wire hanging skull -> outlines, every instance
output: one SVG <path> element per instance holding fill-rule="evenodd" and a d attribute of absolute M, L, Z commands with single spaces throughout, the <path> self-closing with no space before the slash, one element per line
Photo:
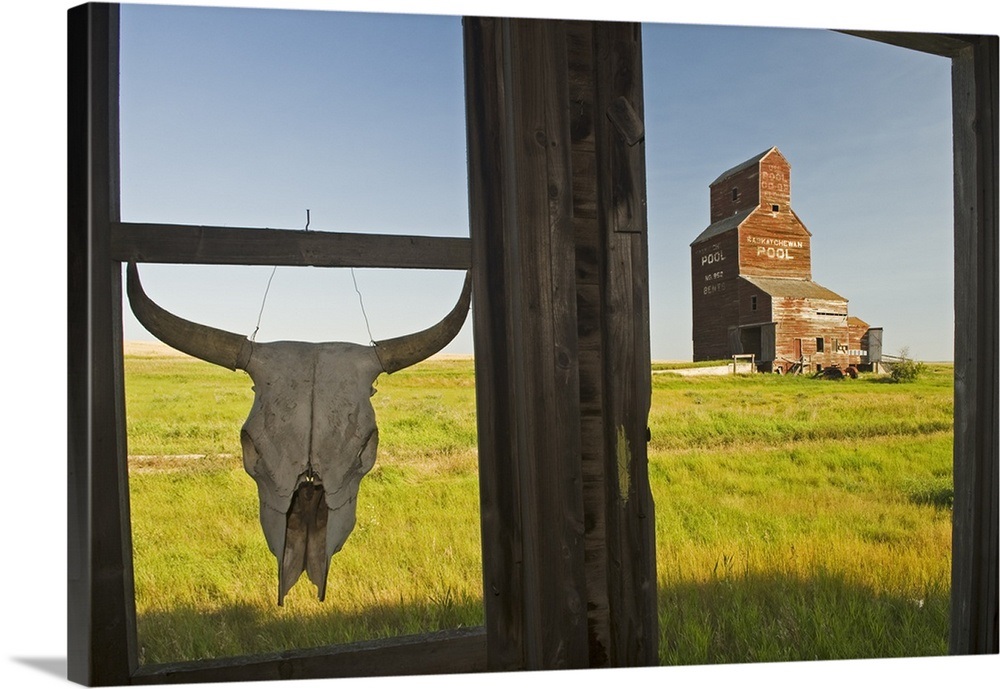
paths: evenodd
<path fill-rule="evenodd" d="M 325 597 L 330 558 L 341 549 L 355 525 L 356 503 L 360 480 L 374 465 L 378 440 L 375 414 L 370 399 L 374 392 L 373 384 L 380 373 L 392 373 L 431 357 L 451 341 L 464 324 L 471 298 L 471 276 L 467 274 L 458 303 L 442 321 L 426 330 L 368 346 L 341 342 L 314 343 L 290 341 L 256 343 L 244 336 L 188 321 L 160 308 L 143 291 L 134 262 L 127 267 L 127 291 L 131 308 L 140 323 L 165 344 L 207 362 L 247 372 L 253 381 L 254 401 L 240 433 L 244 467 L 257 485 L 260 508 L 260 521 L 269 548 L 278 560 L 278 605 L 303 572 L 316 585 L 320 601 Z"/>

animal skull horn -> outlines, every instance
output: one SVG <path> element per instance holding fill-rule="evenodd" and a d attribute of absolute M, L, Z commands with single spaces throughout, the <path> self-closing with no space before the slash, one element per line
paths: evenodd
<path fill-rule="evenodd" d="M 257 484 L 262 528 L 269 547 L 279 563 L 278 604 L 304 571 L 317 588 L 320 601 L 324 599 L 330 559 L 343 545 L 354 527 L 358 485 L 375 462 L 378 434 L 371 398 L 374 380 L 381 372 L 391 373 L 428 358 L 451 341 L 464 324 L 471 298 L 471 276 L 467 274 L 458 304 L 442 321 L 427 330 L 369 346 L 338 342 L 317 343 L 291 342 L 253 343 L 247 337 L 181 319 L 156 305 L 143 291 L 134 262 L 127 268 L 127 291 L 132 310 L 141 324 L 161 341 L 181 351 L 214 364 L 246 371 L 254 382 L 255 400 L 241 431 L 244 467 Z"/>
<path fill-rule="evenodd" d="M 419 362 L 438 352 L 454 338 L 462 327 L 469 309 L 471 294 L 471 275 L 467 273 L 459 301 L 449 314 L 435 326 L 419 332 L 373 344 L 384 371 L 390 374 Z"/>
<path fill-rule="evenodd" d="M 132 310 L 139 322 L 152 334 L 166 344 L 199 359 L 234 370 L 238 369 L 245 370 L 250 354 L 252 343 L 244 336 L 185 320 L 163 309 L 149 299 L 142 288 L 135 263 L 129 263 L 127 270 L 127 293 Z"/>

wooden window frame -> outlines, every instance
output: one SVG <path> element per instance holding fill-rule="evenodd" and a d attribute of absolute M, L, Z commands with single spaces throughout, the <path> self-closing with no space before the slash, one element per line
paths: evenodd
<path fill-rule="evenodd" d="M 68 679 L 87 685 L 107 685 L 342 677 L 482 671 L 486 665 L 485 629 L 478 627 L 253 656 L 142 666 L 138 662 L 124 410 L 121 274 L 124 262 L 445 269 L 468 270 L 471 266 L 470 238 L 380 235 L 131 223 L 121 222 L 119 204 L 118 81 L 119 5 L 94 3 L 70 9 L 68 18 L 69 122 L 69 468 Z"/>
<path fill-rule="evenodd" d="M 845 33 L 904 48 L 950 58 L 952 70 L 952 106 L 954 222 L 954 434 L 953 467 L 954 489 L 949 653 L 956 655 L 998 653 L 998 435 L 998 363 L 1000 356 L 998 341 L 998 105 L 998 36 L 852 31 Z"/>
<path fill-rule="evenodd" d="M 123 261 L 138 261 L 465 269 L 473 264 L 473 242 L 463 238 L 396 237 L 285 232 L 181 226 L 153 226 L 120 222 L 118 192 L 118 5 L 95 3 L 70 9 L 68 29 L 68 439 L 68 674 L 70 680 L 89 685 L 110 685 L 465 672 L 486 669 L 487 635 L 482 629 L 460 630 L 319 649 L 140 668 L 135 626 L 124 413 L 121 270 Z M 950 653 L 997 653 L 997 467 L 998 431 L 997 244 L 997 37 L 855 32 L 861 37 L 949 57 L 952 61 L 955 186 L 955 489 Z M 629 146 L 641 138 L 641 121 L 625 96 L 608 104 L 608 114 Z M 613 166 L 619 157 L 636 172 L 644 170 L 641 155 L 631 161 L 626 143 L 614 143 L 607 154 Z M 621 242 L 646 228 L 619 217 L 611 242 Z M 550 538 L 541 519 L 519 538 L 543 541 Z M 546 651 L 529 638 L 519 640 L 524 658 Z M 482 67 L 474 51 L 467 51 L 467 74 Z M 493 304 L 493 293 L 478 291 L 477 306 Z M 621 39 L 638 30 L 629 25 L 610 29 Z M 489 274 L 477 273 L 476 284 L 492 291 Z M 632 609 L 630 616 L 651 615 L 654 630 L 656 610 Z M 474 214 L 490 194 L 469 200 Z M 620 209 L 620 198 L 610 197 L 603 208 Z M 468 90 L 465 107 L 482 106 Z M 496 45 L 500 65 L 510 45 Z M 536 20 L 539 33 L 549 33 L 547 20 Z M 544 561 L 531 574 L 544 576 Z M 641 322 L 635 340 L 641 350 Z M 611 85 L 619 73 L 607 73 Z M 549 62 L 554 75 L 562 68 Z M 642 376 L 636 367 L 628 375 Z"/>

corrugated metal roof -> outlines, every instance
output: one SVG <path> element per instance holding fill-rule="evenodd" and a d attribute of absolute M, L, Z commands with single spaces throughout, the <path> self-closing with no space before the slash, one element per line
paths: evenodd
<path fill-rule="evenodd" d="M 709 185 L 712 186 L 732 175 L 746 168 L 756 164 L 767 155 L 773 151 L 777 151 L 776 147 L 771 147 L 758 155 L 743 162 L 734 167 L 727 170 L 721 174 Z"/>
<path fill-rule="evenodd" d="M 847 302 L 847 299 L 813 281 L 799 278 L 777 278 L 740 275 L 741 278 L 749 282 L 763 291 L 773 297 L 814 298 L 818 299 L 837 300 Z"/>
<path fill-rule="evenodd" d="M 753 207 L 740 212 L 716 222 L 707 227 L 691 244 L 692 246 L 713 237 L 721 234 L 738 226 L 759 207 Z"/>

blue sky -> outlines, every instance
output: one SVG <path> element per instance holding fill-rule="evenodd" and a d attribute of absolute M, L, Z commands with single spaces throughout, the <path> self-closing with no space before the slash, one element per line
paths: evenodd
<path fill-rule="evenodd" d="M 849 312 L 885 329 L 885 348 L 892 353 L 907 345 L 914 356 L 936 360 L 953 358 L 950 61 L 829 31 L 692 26 L 644 25 L 644 47 L 651 282 L 651 335 L 653 356 L 677 358 L 690 347 L 690 243 L 708 223 L 708 185 L 720 172 L 776 145 L 791 163 L 791 206 L 812 233 L 813 279 L 849 299 Z"/>
<path fill-rule="evenodd" d="M 122 210 L 124 220 L 255 227 L 303 228 L 308 208 L 313 230 L 468 236 L 461 31 L 459 17 L 138 6 L 125 6 L 122 25 Z M 643 31 L 651 290 L 651 349 L 654 358 L 691 358 L 689 243 L 708 223 L 708 185 L 721 171 L 775 145 L 792 164 L 792 206 L 813 234 L 813 278 L 850 299 L 850 312 L 885 330 L 885 346 L 891 353 L 906 345 L 914 356 L 941 361 L 952 357 L 950 68 L 947 60 L 828 31 L 644 23 Z M 348 269 L 278 268 L 271 283 L 256 339 L 369 340 L 365 322 Z M 156 300 L 183 316 L 242 333 L 254 331 L 271 267 L 143 266 L 146 288 Z M 453 271 L 371 270 L 354 271 L 375 340 L 425 327 L 445 313 L 460 289 L 461 275 Z M 472 352 L 470 324 L 447 351 Z M 125 339 L 150 339 L 127 312 Z"/>
<path fill-rule="evenodd" d="M 125 7 L 122 22 L 122 213 L 125 220 L 302 229 L 309 213 L 311 230 L 377 233 L 468 236 L 464 114 L 460 19 L 336 13 Z M 367 343 L 369 336 L 349 269 L 278 267 L 271 282 L 257 339 L 347 340 Z M 142 266 L 147 291 L 167 307 L 187 317 L 248 335 L 255 328 L 271 267 Z M 425 328 L 445 314 L 459 294 L 463 277 L 459 271 L 355 270 L 374 338 L 378 340 Z M 452 351 L 471 352 L 471 324 L 467 326 Z M 139 325 L 126 321 L 126 339 L 144 337 Z"/>

